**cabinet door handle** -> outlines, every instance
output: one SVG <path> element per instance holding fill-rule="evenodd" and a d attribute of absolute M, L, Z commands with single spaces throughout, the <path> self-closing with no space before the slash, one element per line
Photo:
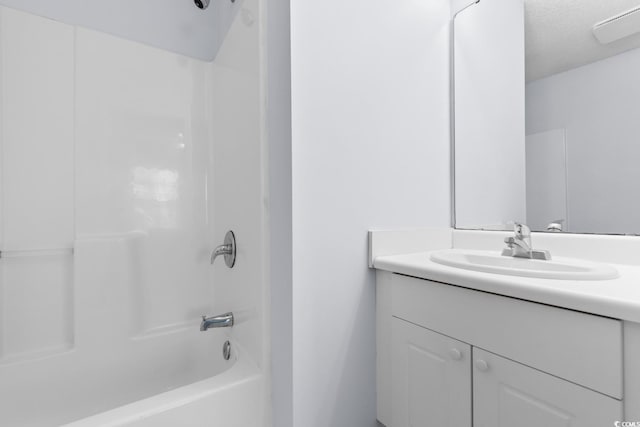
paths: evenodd
<path fill-rule="evenodd" d="M 463 357 L 463 355 L 461 351 L 455 348 L 453 348 L 449 350 L 449 354 L 452 359 L 458 361 L 462 359 Z"/>
<path fill-rule="evenodd" d="M 487 362 L 485 360 L 481 359 L 477 359 L 475 363 L 476 368 L 480 371 L 482 372 L 486 372 L 489 370 L 489 366 Z"/>

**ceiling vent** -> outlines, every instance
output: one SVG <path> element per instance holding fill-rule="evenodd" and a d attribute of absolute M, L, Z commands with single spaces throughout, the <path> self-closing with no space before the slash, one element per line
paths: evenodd
<path fill-rule="evenodd" d="M 595 36 L 601 44 L 607 44 L 634 34 L 640 32 L 640 6 L 605 20 L 595 24 L 593 28 L 593 32 Z"/>

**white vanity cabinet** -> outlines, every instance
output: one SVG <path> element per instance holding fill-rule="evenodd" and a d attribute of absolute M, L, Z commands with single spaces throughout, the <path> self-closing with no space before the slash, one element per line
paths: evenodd
<path fill-rule="evenodd" d="M 448 427 L 471 426 L 471 347 L 467 344 L 428 330 L 399 319 L 392 318 L 392 397 L 393 419 L 392 426 L 435 426 Z"/>
<path fill-rule="evenodd" d="M 620 401 L 534 369 L 474 347 L 473 354 L 473 385 L 474 407 L 473 415 L 475 427 L 515 426 L 523 427 L 600 426 L 614 426 L 613 422 L 622 420 L 622 409 Z"/>
<path fill-rule="evenodd" d="M 622 321 L 431 281 L 378 271 L 378 419 L 388 427 L 407 427 L 454 426 L 495 427 L 501 425 L 540 427 L 569 426 L 602 427 L 624 419 Z"/>

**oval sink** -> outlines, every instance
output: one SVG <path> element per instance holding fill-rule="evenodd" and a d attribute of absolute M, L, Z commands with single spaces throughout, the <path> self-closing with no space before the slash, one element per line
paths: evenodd
<path fill-rule="evenodd" d="M 567 258 L 554 258 L 550 260 L 536 260 L 503 256 L 498 252 L 454 249 L 450 249 L 431 253 L 430 260 L 439 264 L 463 269 L 497 274 L 560 280 L 605 280 L 619 277 L 616 269 L 609 265 Z"/>

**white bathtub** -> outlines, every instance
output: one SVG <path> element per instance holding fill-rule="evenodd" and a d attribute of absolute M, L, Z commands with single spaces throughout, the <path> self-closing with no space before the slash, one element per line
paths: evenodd
<path fill-rule="evenodd" d="M 154 293 L 142 292 L 136 271 L 137 260 L 135 248 L 145 237 L 127 236 L 84 239 L 76 241 L 73 255 L 66 253 L 35 257 L 5 258 L 1 266 L 4 280 L 18 267 L 29 273 L 34 283 L 47 283 L 45 275 L 54 276 L 51 268 L 46 268 L 33 280 L 37 267 L 64 264 L 62 279 L 72 276 L 75 284 L 66 286 L 73 310 L 67 309 L 64 316 L 47 313 L 46 322 L 64 324 L 68 334 L 59 334 L 63 345 L 42 352 L 10 353 L 11 347 L 1 345 L 29 338 L 35 343 L 57 337 L 55 327 L 27 329 L 23 322 L 11 321 L 11 328 L 4 328 L 0 348 L 0 427 L 119 426 L 141 426 L 171 427 L 219 425 L 246 427 L 262 426 L 263 422 L 255 420 L 264 410 L 264 376 L 255 362 L 260 355 L 250 333 L 259 320 L 239 310 L 234 328 L 215 329 L 204 332 L 199 331 L 200 320 L 197 314 L 223 312 L 212 307 L 211 283 L 202 278 L 180 282 L 179 292 L 196 295 L 189 301 L 182 301 L 158 284 Z M 10 287 L 0 282 L 0 294 L 7 289 L 29 290 L 28 283 L 16 282 Z M 222 355 L 223 343 L 228 339 L 232 341 L 232 358 L 226 362 Z M 47 296 L 47 302 L 58 294 L 44 293 L 43 288 L 25 295 Z M 160 312 L 157 307 L 166 308 L 173 303 L 184 307 L 168 313 Z M 156 319 L 161 314 L 171 314 L 183 321 L 170 323 L 168 319 Z M 248 342 L 249 351 L 242 351 L 235 336 L 239 336 Z"/>
<path fill-rule="evenodd" d="M 263 376 L 256 364 L 234 347 L 232 357 L 236 360 L 229 369 L 213 377 L 138 401 L 65 425 L 65 427 L 211 427 L 217 426 L 234 427 L 257 427 L 263 425 L 264 409 L 262 398 L 263 384 Z"/>

